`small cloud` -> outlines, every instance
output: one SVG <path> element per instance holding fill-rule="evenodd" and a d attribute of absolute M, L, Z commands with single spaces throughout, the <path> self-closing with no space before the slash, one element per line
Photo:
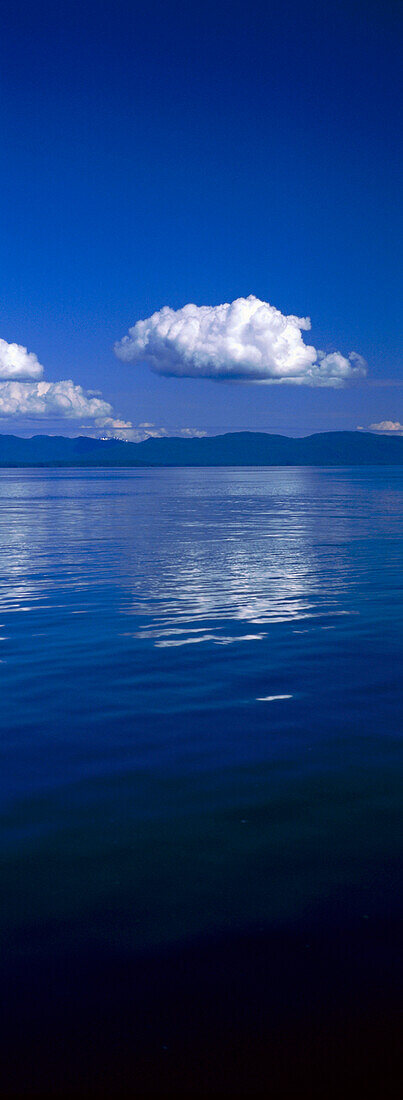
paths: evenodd
<path fill-rule="evenodd" d="M 385 420 L 380 422 L 371 424 L 369 428 L 370 431 L 386 434 L 403 434 L 403 425 L 399 421 Z"/>
<path fill-rule="evenodd" d="M 164 438 L 168 436 L 177 436 L 187 438 L 197 437 L 198 438 L 205 436 L 206 432 L 191 428 L 183 428 L 175 430 L 170 430 L 163 427 L 159 427 L 148 422 L 140 424 L 136 426 L 129 421 L 118 420 L 111 417 L 96 419 L 95 425 L 98 431 L 92 430 L 82 426 L 90 434 L 99 436 L 101 430 L 102 438 L 106 439 L 119 439 L 130 442 L 141 442 L 147 439 L 154 438 Z"/>
<path fill-rule="evenodd" d="M 123 362 L 147 362 L 156 373 L 168 376 L 202 378 L 217 380 L 320 386 L 339 388 L 348 381 L 366 375 L 366 363 L 355 351 L 346 357 L 337 351 L 327 354 L 304 342 L 302 333 L 311 329 L 310 319 L 283 314 L 273 306 L 251 295 L 222 305 L 199 307 L 191 303 L 175 311 L 166 305 L 147 319 L 137 321 L 126 336 L 115 344 L 115 353 Z"/>
<path fill-rule="evenodd" d="M 187 438 L 202 438 L 207 435 L 206 431 L 197 429 L 189 428 L 184 428 L 179 430 L 178 434 L 182 437 Z"/>
<path fill-rule="evenodd" d="M 120 439 L 126 441 L 131 440 L 132 426 L 131 421 L 127 421 L 109 416 L 107 417 L 97 417 L 95 423 L 97 429 L 102 429 L 102 438 L 107 439 Z M 95 430 L 91 434 L 98 436 L 100 432 Z"/>
<path fill-rule="evenodd" d="M 44 368 L 39 362 L 35 354 L 28 351 L 26 347 L 15 343 L 9 343 L 3 339 L 0 339 L 0 380 L 28 379 L 38 379 L 42 377 Z"/>

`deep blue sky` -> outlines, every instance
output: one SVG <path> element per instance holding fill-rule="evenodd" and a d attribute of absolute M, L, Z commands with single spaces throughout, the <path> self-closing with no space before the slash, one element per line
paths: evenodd
<path fill-rule="evenodd" d="M 15 3 L 1 4 L 1 234 L 0 238 L 1 338 L 26 345 L 44 364 L 48 380 L 67 378 L 101 392 L 119 415 L 136 423 L 148 420 L 172 430 L 188 426 L 214 431 L 243 427 L 299 433 L 330 428 L 350 428 L 385 419 L 403 419 L 401 356 L 401 226 L 398 197 L 401 187 L 401 27 L 398 2 L 257 2 L 127 3 L 117 0 Z M 176 309 L 188 302 L 213 305 L 252 293 L 288 313 L 312 316 L 311 342 L 324 350 L 357 351 L 368 360 L 368 379 L 341 391 L 287 386 L 259 386 L 157 377 L 147 367 L 126 365 L 115 358 L 112 345 L 138 320 L 167 304 Z M 25 423 L 6 421 L 0 430 L 27 431 Z M 76 431 L 78 427 L 63 422 L 60 431 Z"/>

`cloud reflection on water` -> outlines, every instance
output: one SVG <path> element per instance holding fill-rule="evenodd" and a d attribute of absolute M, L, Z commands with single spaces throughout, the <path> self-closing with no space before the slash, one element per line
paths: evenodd
<path fill-rule="evenodd" d="M 353 557 L 350 547 L 365 523 L 372 538 L 383 534 L 386 521 L 390 537 L 399 512 L 392 488 L 381 483 L 368 501 L 365 479 L 360 471 L 350 472 L 346 494 L 343 471 L 292 469 L 256 470 L 186 470 L 78 471 L 3 471 L 0 480 L 0 605 L 3 612 L 27 611 L 51 605 L 66 615 L 96 613 L 116 621 L 116 613 L 135 621 L 132 630 L 120 630 L 120 637 L 134 636 L 161 649 L 208 642 L 226 645 L 242 640 L 260 640 L 275 624 L 301 624 L 306 620 L 331 619 L 354 613 L 352 579 L 361 580 L 361 543 L 357 540 Z M 387 511 L 382 505 L 387 491 Z"/>

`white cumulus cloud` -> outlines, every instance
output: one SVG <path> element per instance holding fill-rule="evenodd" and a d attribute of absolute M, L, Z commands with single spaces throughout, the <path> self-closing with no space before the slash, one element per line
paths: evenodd
<path fill-rule="evenodd" d="M 47 418 L 90 419 L 109 417 L 112 412 L 111 405 L 103 399 L 87 394 L 81 386 L 74 384 L 70 379 L 57 382 L 49 382 L 45 381 L 33 382 L 8 381 L 0 383 L 0 416 L 5 417 Z"/>
<path fill-rule="evenodd" d="M 370 430 L 375 432 L 384 433 L 392 433 L 403 434 L 403 425 L 399 421 L 385 420 L 380 422 L 371 424 L 370 426 Z"/>
<path fill-rule="evenodd" d="M 349 380 L 366 374 L 366 366 L 362 357 L 353 352 L 347 358 L 339 352 L 327 354 L 304 342 L 302 333 L 311 327 L 310 319 L 284 315 L 276 308 L 252 295 L 222 305 L 199 307 L 191 303 L 175 311 L 166 305 L 147 319 L 137 321 L 126 336 L 115 344 L 116 355 L 125 362 L 147 362 L 155 372 L 169 376 L 257 382 L 302 384 L 312 386 L 341 387 Z"/>
<path fill-rule="evenodd" d="M 26 347 L 15 343 L 9 343 L 3 339 L 0 339 L 0 380 L 27 379 L 40 379 L 43 374 L 43 367 L 39 362 L 36 355 L 28 351 Z"/>

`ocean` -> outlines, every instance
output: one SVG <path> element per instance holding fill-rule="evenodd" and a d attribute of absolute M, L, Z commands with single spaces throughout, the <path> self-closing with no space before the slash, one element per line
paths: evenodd
<path fill-rule="evenodd" d="M 401 880 L 403 519 L 403 468 L 0 470 L 0 622 L 2 866 L 2 1096 L 256 1097 L 346 1095 L 349 1085 L 359 1097 L 374 1083 L 380 1096 L 393 1095 L 398 1059 L 399 947 L 402 906 Z"/>

